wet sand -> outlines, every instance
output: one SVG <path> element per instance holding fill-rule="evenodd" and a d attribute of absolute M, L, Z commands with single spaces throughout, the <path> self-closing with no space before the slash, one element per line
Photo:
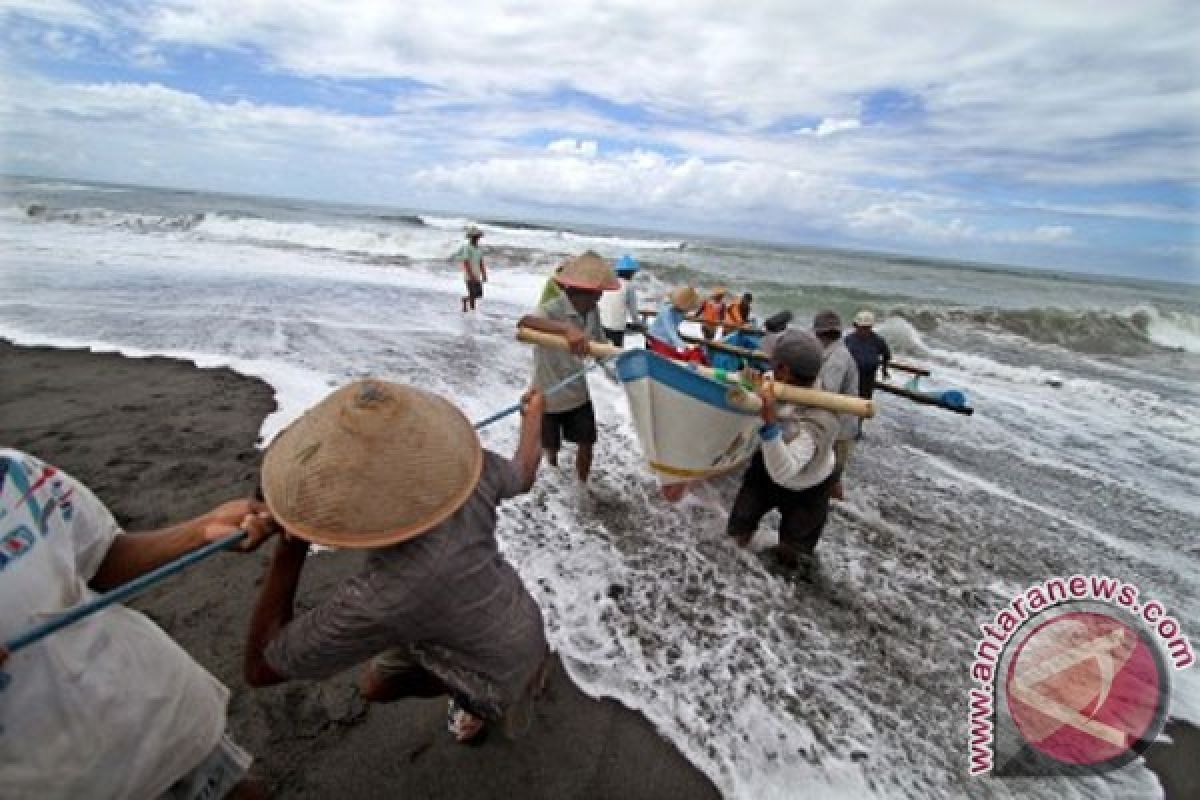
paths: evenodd
<path fill-rule="evenodd" d="M 220 554 L 134 601 L 232 690 L 228 724 L 236 739 L 256 756 L 255 770 L 279 798 L 471 797 L 478 798 L 702 798 L 719 796 L 715 788 L 639 715 L 610 700 L 597 701 L 582 694 L 556 663 L 529 735 L 515 742 L 495 736 L 477 747 L 455 745 L 444 730 L 445 703 L 437 700 L 409 700 L 385 706 L 366 706 L 357 695 L 352 672 L 318 684 L 298 683 L 253 692 L 240 676 L 243 636 L 267 552 L 250 555 Z M 263 417 L 275 408 L 274 393 L 265 383 L 224 369 L 199 369 L 189 362 L 158 358 L 132 359 L 83 351 L 15 347 L 0 339 L 0 443 L 28 451 L 70 472 L 94 490 L 128 530 L 148 529 L 203 512 L 222 501 L 254 492 L 260 455 L 255 445 Z M 308 608 L 357 567 L 361 555 L 324 554 L 309 560 L 300 590 L 299 607 Z"/>

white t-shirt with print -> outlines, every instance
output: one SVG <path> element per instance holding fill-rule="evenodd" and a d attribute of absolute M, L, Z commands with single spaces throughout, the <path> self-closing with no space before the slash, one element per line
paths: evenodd
<path fill-rule="evenodd" d="M 2 668 L 11 678 L 0 694 L 0 796 L 17 798 L 155 798 L 210 754 L 224 731 L 228 690 L 143 614 L 115 604 L 11 655 Z M 115 537 L 123 533 L 108 510 L 90 490 L 66 474 L 20 451 L 0 448 L 0 639 L 7 641 L 32 626 L 96 596 L 87 584 L 99 567 Z"/>

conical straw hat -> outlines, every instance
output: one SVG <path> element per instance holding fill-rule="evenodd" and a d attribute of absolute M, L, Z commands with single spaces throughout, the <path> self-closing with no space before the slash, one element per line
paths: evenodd
<path fill-rule="evenodd" d="M 262 488 L 269 511 L 289 532 L 314 543 L 344 548 L 373 548 L 404 541 L 429 530 L 457 511 L 474 491 L 482 470 L 483 453 L 473 426 L 454 405 L 434 394 L 408 386 L 368 378 L 337 389 L 277 436 L 267 451 L 262 468 Z"/>
<path fill-rule="evenodd" d="M 597 291 L 615 290 L 620 288 L 620 284 L 612 267 L 600 256 L 594 252 L 588 251 L 581 255 L 568 259 L 554 278 L 561 286 Z"/>
<path fill-rule="evenodd" d="M 672 290 L 668 296 L 670 301 L 675 307 L 685 311 L 692 311 L 700 307 L 701 303 L 701 298 L 698 292 L 692 286 L 683 286 Z"/>

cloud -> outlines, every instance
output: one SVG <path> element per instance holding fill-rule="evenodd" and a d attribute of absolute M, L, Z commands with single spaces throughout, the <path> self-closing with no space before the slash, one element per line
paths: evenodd
<path fill-rule="evenodd" d="M 553 153 L 578 156 L 586 158 L 594 158 L 598 152 L 597 142 L 593 140 L 578 140 L 570 138 L 564 138 L 550 142 L 546 147 L 547 151 Z"/>
<path fill-rule="evenodd" d="M 858 129 L 862 126 L 858 119 L 850 118 L 845 119 L 827 118 L 822 120 L 816 128 L 802 128 L 797 131 L 798 134 L 820 137 L 825 137 L 839 132 Z"/>
<path fill-rule="evenodd" d="M 31 165 L 39 154 L 110 179 L 158 179 L 240 190 L 381 200 L 378 190 L 356 198 L 355 187 L 386 185 L 397 202 L 437 201 L 567 208 L 704 231 L 716 225 L 802 237 L 818 230 L 839 241 L 901 247 L 917 243 L 958 254 L 980 246 L 1055 259 L 1065 245 L 1099 254 L 1152 224 L 1195 229 L 1200 181 L 1200 73 L 1200 5 L 1182 0 L 1094 6 L 1015 0 L 1001 4 L 948 4 L 940 0 L 875 0 L 850 19 L 815 0 L 758 0 L 750 13 L 731 16 L 719 0 L 530 2 L 519 9 L 473 0 L 440 7 L 365 0 L 333 4 L 316 0 L 164 0 L 155 3 L 0 0 L 7 95 L 0 104 L 8 164 L 20 153 Z M 44 77 L 63 63 L 61 74 L 104 76 L 72 82 Z"/>

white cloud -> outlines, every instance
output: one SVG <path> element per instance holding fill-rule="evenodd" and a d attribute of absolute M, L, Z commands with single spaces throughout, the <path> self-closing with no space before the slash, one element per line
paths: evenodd
<path fill-rule="evenodd" d="M 797 131 L 798 134 L 820 137 L 825 137 L 839 132 L 858 129 L 862 126 L 858 119 L 850 118 L 843 119 L 833 118 L 826 118 L 821 121 L 816 128 L 802 128 Z"/>
<path fill-rule="evenodd" d="M 547 151 L 553 153 L 578 156 L 586 158 L 594 158 L 598 152 L 597 142 L 593 140 L 579 140 L 571 138 L 563 138 L 551 142 L 546 146 Z"/>

